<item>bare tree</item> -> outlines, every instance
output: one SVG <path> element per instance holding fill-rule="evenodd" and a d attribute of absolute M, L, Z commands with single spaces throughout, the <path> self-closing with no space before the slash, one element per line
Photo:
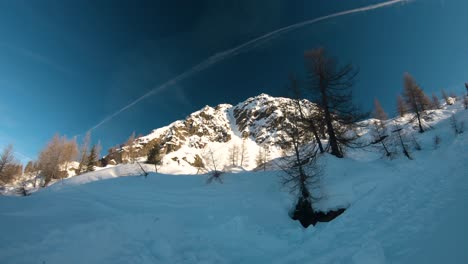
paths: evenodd
<path fill-rule="evenodd" d="M 380 103 L 376 98 L 374 101 L 374 107 L 375 107 L 373 115 L 376 120 L 372 122 L 372 124 L 371 133 L 373 137 L 373 141 L 372 144 L 380 144 L 385 154 L 385 156 L 390 157 L 391 153 L 387 145 L 388 145 L 387 142 L 389 137 L 386 125 L 385 124 L 385 120 L 387 120 L 388 116 L 383 109 Z"/>
<path fill-rule="evenodd" d="M 403 133 L 403 129 L 400 125 L 396 124 L 394 126 L 395 129 L 391 132 L 394 133 L 398 136 L 394 138 L 397 140 L 396 145 L 398 145 L 401 149 L 402 153 L 409 159 L 412 160 L 412 158 L 408 149 L 406 135 Z"/>
<path fill-rule="evenodd" d="M 400 95 L 398 95 L 397 98 L 397 110 L 400 116 L 401 117 L 402 117 L 406 114 L 408 110 L 405 102 L 402 96 Z"/>
<path fill-rule="evenodd" d="M 257 168 L 261 168 L 265 171 L 266 171 L 268 162 L 270 158 L 269 147 L 268 145 L 264 145 L 259 148 L 259 151 L 256 158 L 256 162 Z"/>
<path fill-rule="evenodd" d="M 432 93 L 432 108 L 435 109 L 439 109 L 441 108 L 440 101 L 436 94 L 434 93 Z"/>
<path fill-rule="evenodd" d="M 14 154 L 14 149 L 12 144 L 9 145 L 5 147 L 0 155 L 0 183 L 6 184 L 11 182 L 16 178 L 22 174 L 22 165 L 17 162 L 15 157 Z"/>
<path fill-rule="evenodd" d="M 74 138 L 70 140 L 66 140 L 62 143 L 64 144 L 63 146 L 62 159 L 64 160 L 65 164 L 65 171 L 68 175 L 68 163 L 76 159 L 78 155 L 78 147 L 76 142 L 76 138 Z M 62 177 L 64 176 L 63 174 Z"/>
<path fill-rule="evenodd" d="M 41 172 L 41 176 L 43 176 L 44 180 L 43 186 L 45 186 L 53 179 L 60 179 L 68 175 L 66 171 L 62 170 L 62 166 L 63 166 L 73 158 L 70 154 L 71 152 L 67 153 L 70 144 L 71 146 L 74 140 L 69 141 L 65 136 L 60 137 L 57 133 L 41 152 L 38 159 L 38 167 Z"/>
<path fill-rule="evenodd" d="M 229 155 L 228 157 L 230 162 L 232 166 L 237 166 L 239 163 L 239 158 L 240 150 L 239 145 L 235 144 L 233 144 L 228 150 Z"/>
<path fill-rule="evenodd" d="M 137 151 L 135 147 L 135 133 L 134 131 L 128 139 L 125 145 L 126 146 L 126 150 L 128 157 L 128 161 L 129 159 L 130 163 L 134 163 L 136 161 L 137 155 Z"/>
<path fill-rule="evenodd" d="M 314 140 L 310 141 L 310 137 L 308 137 L 306 131 L 300 123 L 301 118 L 298 112 L 299 107 L 295 103 L 296 114 L 287 116 L 286 121 L 282 123 L 282 130 L 286 135 L 284 139 L 283 145 L 287 145 L 291 146 L 291 151 L 283 156 L 278 164 L 283 172 L 282 181 L 283 185 L 288 187 L 292 193 L 297 194 L 297 200 L 291 218 L 299 221 L 305 227 L 315 224 L 318 220 L 312 205 L 318 198 L 316 194 L 315 197 L 312 192 L 317 187 L 321 173 L 321 169 L 318 165 L 317 161 L 319 152 L 318 145 Z M 285 115 L 288 115 L 288 111 L 284 110 Z"/>
<path fill-rule="evenodd" d="M 376 97 L 374 100 L 374 108 L 373 117 L 378 120 L 383 121 L 388 119 L 388 115 L 387 114 L 384 110 L 379 101 Z"/>
<path fill-rule="evenodd" d="M 319 108 L 315 111 L 309 109 L 307 117 L 305 113 L 305 107 L 303 107 L 301 100 L 302 95 L 301 90 L 297 81 L 294 76 L 290 76 L 290 83 L 291 83 L 289 88 L 293 95 L 293 100 L 296 104 L 295 106 L 301 118 L 301 123 L 306 125 L 308 130 L 312 133 L 319 147 L 320 153 L 324 153 L 325 151 L 321 142 L 319 135 L 318 125 L 322 118 L 322 114 Z"/>
<path fill-rule="evenodd" d="M 15 158 L 14 155 L 13 145 L 10 144 L 4 148 L 0 156 L 0 175 L 3 175 L 3 173 L 6 169 L 7 167 L 13 163 Z"/>
<path fill-rule="evenodd" d="M 352 137 L 348 131 L 352 129 L 360 119 L 362 119 L 365 115 L 358 112 L 358 110 L 352 103 L 352 95 L 351 88 L 353 87 L 355 78 L 358 72 L 350 63 L 339 68 L 333 58 L 327 57 L 323 48 L 319 48 L 305 53 L 306 68 L 309 79 L 309 83 L 308 88 L 312 94 L 317 95 L 316 101 L 322 110 L 327 132 L 331 154 L 339 158 L 343 158 L 343 151 L 341 146 L 350 146 L 357 136 L 356 132 Z"/>
<path fill-rule="evenodd" d="M 422 133 L 424 132 L 421 119 L 424 114 L 424 111 L 429 109 L 431 104 L 430 100 L 420 87 L 417 84 L 413 78 L 409 73 L 405 73 L 404 78 L 404 96 L 406 100 L 406 104 L 407 104 L 411 112 L 415 113 L 419 128 L 419 132 Z"/>
<path fill-rule="evenodd" d="M 246 141 L 248 137 L 248 133 L 243 133 L 242 136 L 242 142 L 240 148 L 240 166 L 243 167 L 245 162 L 249 161 L 248 160 L 248 152 L 247 145 Z"/>
<path fill-rule="evenodd" d="M 211 183 L 215 180 L 221 183 L 222 183 L 222 179 L 221 177 L 223 173 L 224 172 L 220 170 L 219 165 L 219 161 L 214 152 L 210 147 L 203 155 L 203 159 L 205 160 L 205 166 L 204 168 L 209 171 L 209 176 L 207 180 L 207 183 Z"/>
<path fill-rule="evenodd" d="M 91 138 L 91 133 L 92 132 L 88 131 L 83 139 L 83 141 L 80 147 L 80 155 L 79 166 L 77 172 L 77 174 L 81 174 L 83 172 L 84 168 L 86 165 L 86 160 L 88 156 L 88 149 L 90 144 Z"/>
<path fill-rule="evenodd" d="M 468 95 L 465 95 L 464 98 L 464 108 L 467 109 L 468 109 Z"/>

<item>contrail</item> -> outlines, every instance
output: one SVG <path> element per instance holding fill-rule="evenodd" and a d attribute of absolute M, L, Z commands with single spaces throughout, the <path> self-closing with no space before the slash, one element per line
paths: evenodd
<path fill-rule="evenodd" d="M 189 69 L 172 79 L 144 94 L 129 104 L 112 114 L 108 116 L 88 130 L 91 131 L 96 129 L 116 116 L 148 97 L 163 91 L 169 87 L 191 76 L 196 73 L 205 69 L 228 58 L 232 57 L 242 52 L 245 52 L 274 38 L 293 30 L 325 20 L 355 13 L 358 13 L 381 8 L 409 1 L 411 0 L 392 0 L 381 3 L 344 11 L 320 17 L 284 27 L 263 35 L 231 49 L 218 53 L 210 57 Z"/>

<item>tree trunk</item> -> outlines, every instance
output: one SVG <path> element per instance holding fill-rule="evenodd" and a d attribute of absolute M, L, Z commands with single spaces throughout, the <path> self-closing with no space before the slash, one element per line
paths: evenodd
<path fill-rule="evenodd" d="M 418 119 L 419 131 L 421 133 L 425 132 L 424 131 L 422 126 L 421 123 L 419 111 L 416 111 L 417 119 Z"/>
<path fill-rule="evenodd" d="M 331 154 L 339 158 L 343 158 L 343 154 L 341 152 L 339 148 L 338 143 L 332 123 L 332 120 L 331 115 L 328 108 L 328 104 L 327 97 L 324 85 L 321 80 L 321 92 L 323 108 L 324 112 L 324 116 L 327 127 L 327 132 L 329 140 L 329 144 L 331 148 Z"/>

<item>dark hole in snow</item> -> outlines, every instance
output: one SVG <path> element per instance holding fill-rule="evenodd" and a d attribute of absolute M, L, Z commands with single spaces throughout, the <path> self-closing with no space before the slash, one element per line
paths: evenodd
<path fill-rule="evenodd" d="M 329 222 L 331 221 L 343 213 L 347 209 L 343 208 L 337 210 L 333 210 L 326 213 L 322 212 L 317 212 L 313 211 L 310 201 L 303 199 L 305 200 L 299 200 L 296 206 L 294 211 L 291 216 L 292 220 L 298 220 L 305 229 L 311 225 L 315 225 L 319 222 Z"/>

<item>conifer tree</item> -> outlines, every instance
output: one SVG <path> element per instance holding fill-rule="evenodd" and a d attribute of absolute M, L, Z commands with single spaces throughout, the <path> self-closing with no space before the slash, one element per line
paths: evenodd
<path fill-rule="evenodd" d="M 323 48 L 319 48 L 305 53 L 306 67 L 307 74 L 309 78 L 308 88 L 312 94 L 316 95 L 316 101 L 321 109 L 324 121 L 326 125 L 326 130 L 331 150 L 331 154 L 339 158 L 343 158 L 343 151 L 342 146 L 348 146 L 352 144 L 359 134 L 348 133 L 358 124 L 356 123 L 367 115 L 359 113 L 357 108 L 352 104 L 352 93 L 351 88 L 353 87 L 355 78 L 359 72 L 350 64 L 338 68 L 336 61 L 327 56 Z"/>
<path fill-rule="evenodd" d="M 432 108 L 435 109 L 439 109 L 441 108 L 440 104 L 440 100 L 439 99 L 435 93 L 432 93 Z"/>
<path fill-rule="evenodd" d="M 87 158 L 86 167 L 86 172 L 90 172 L 95 170 L 95 168 L 97 161 L 97 152 L 96 145 L 93 145 L 91 149 Z"/>
<path fill-rule="evenodd" d="M 397 98 L 397 110 L 401 118 L 402 117 L 407 113 L 407 107 L 403 98 L 401 95 L 398 95 Z"/>
<path fill-rule="evenodd" d="M 154 144 L 154 146 L 149 150 L 148 154 L 147 163 L 155 165 L 155 171 L 158 172 L 158 166 L 162 164 L 162 157 L 160 151 L 161 153 L 161 146 L 158 144 Z"/>
<path fill-rule="evenodd" d="M 297 81 L 293 75 L 289 78 L 291 83 L 289 88 L 293 96 L 293 100 L 296 104 L 295 106 L 301 119 L 301 123 L 305 124 L 310 131 L 313 135 L 319 147 L 320 153 L 324 153 L 325 151 L 321 142 L 319 135 L 318 126 L 322 118 L 322 114 L 320 109 L 313 111 L 309 109 L 307 117 L 305 113 L 305 108 L 302 104 L 301 99 L 301 89 Z"/>
<path fill-rule="evenodd" d="M 381 105 L 378 99 L 376 97 L 374 100 L 374 106 L 375 108 L 373 113 L 373 117 L 376 119 L 381 120 L 379 121 L 384 121 L 388 119 L 388 116 Z"/>
<path fill-rule="evenodd" d="M 373 115 L 376 120 L 372 123 L 372 128 L 371 133 L 373 137 L 373 141 L 372 144 L 380 144 L 385 153 L 385 154 L 388 158 L 391 154 L 387 145 L 388 135 L 387 128 L 384 121 L 388 119 L 388 115 L 386 113 L 377 98 L 374 101 L 374 105 L 375 109 L 374 110 Z"/>
<path fill-rule="evenodd" d="M 291 146 L 290 150 L 285 152 L 285 154 L 277 164 L 283 172 L 282 182 L 284 186 L 289 187 L 291 192 L 297 194 L 297 200 L 292 213 L 291 219 L 300 221 L 304 228 L 317 223 L 318 219 L 313 207 L 313 202 L 318 199 L 317 195 L 314 196 L 313 190 L 317 190 L 321 169 L 317 163 L 318 156 L 319 151 L 317 143 L 308 136 L 307 130 L 303 128 L 302 119 L 299 113 L 299 104 L 291 102 L 290 108 L 295 109 L 292 114 L 286 110 L 283 111 L 287 118 L 282 124 L 282 130 L 286 135 L 283 139 L 283 144 Z"/>
<path fill-rule="evenodd" d="M 424 111 L 429 109 L 431 104 L 430 100 L 413 78 L 409 73 L 405 73 L 404 78 L 404 96 L 408 107 L 411 112 L 415 113 L 419 128 L 419 133 L 423 133 L 424 131 L 421 120 L 424 114 Z"/>

